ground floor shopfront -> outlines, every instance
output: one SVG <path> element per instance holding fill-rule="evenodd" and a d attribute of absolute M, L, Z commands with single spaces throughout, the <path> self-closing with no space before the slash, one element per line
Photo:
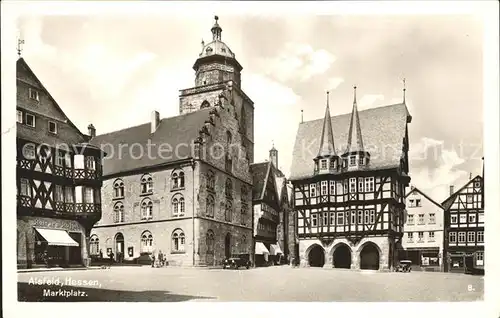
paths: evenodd
<path fill-rule="evenodd" d="M 40 217 L 26 217 L 17 218 L 17 264 L 18 268 L 28 268 L 39 267 L 88 265 L 87 241 L 86 230 L 82 224 L 75 220 Z"/>
<path fill-rule="evenodd" d="M 443 252 L 439 247 L 426 247 L 424 248 L 409 248 L 399 251 L 399 259 L 410 260 L 412 261 L 412 268 L 427 271 L 444 271 Z"/>
<path fill-rule="evenodd" d="M 329 240 L 309 239 L 299 239 L 299 245 L 300 267 L 326 267 L 354 269 L 389 270 L 397 263 L 398 254 L 395 251 L 395 244 L 392 238 L 378 236 L 380 237 L 366 237 L 359 240 L 351 240 L 344 238 L 338 238 Z"/>
<path fill-rule="evenodd" d="M 284 256 L 284 254 L 282 250 L 277 242 L 269 241 L 255 240 L 255 266 L 263 266 L 278 265 L 286 263 Z"/>
<path fill-rule="evenodd" d="M 476 269 L 480 269 L 484 270 L 484 258 L 485 258 L 483 246 L 476 246 L 478 247 L 450 248 L 446 254 L 447 258 L 445 267 L 448 272 L 462 272 L 464 273 Z"/>

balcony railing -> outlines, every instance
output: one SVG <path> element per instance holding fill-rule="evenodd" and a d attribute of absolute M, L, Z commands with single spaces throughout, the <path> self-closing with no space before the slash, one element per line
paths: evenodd
<path fill-rule="evenodd" d="M 86 214 L 101 213 L 101 204 L 93 203 L 75 203 L 55 202 L 55 206 L 53 211 L 63 213 L 68 213 L 77 215 L 82 214 Z M 32 198 L 27 196 L 18 196 L 18 206 L 26 208 L 35 208 Z M 49 211 L 50 209 L 45 208 Z"/>
<path fill-rule="evenodd" d="M 97 169 L 80 169 L 55 165 L 52 171 L 53 175 L 78 180 L 96 180 L 99 174 Z M 17 162 L 18 167 L 25 170 L 33 170 L 35 161 L 33 160 L 24 160 L 24 159 Z"/>

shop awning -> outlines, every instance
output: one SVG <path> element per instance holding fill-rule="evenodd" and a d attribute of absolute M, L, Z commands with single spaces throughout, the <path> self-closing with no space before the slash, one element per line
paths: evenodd
<path fill-rule="evenodd" d="M 35 228 L 38 233 L 47 241 L 48 245 L 53 246 L 79 246 L 79 244 L 71 238 L 67 232 L 63 230 L 47 229 L 45 229 Z"/>
<path fill-rule="evenodd" d="M 273 255 L 284 254 L 282 250 L 280 249 L 279 245 L 275 244 L 271 244 L 270 247 L 270 254 Z"/>
<path fill-rule="evenodd" d="M 256 242 L 255 250 L 255 254 L 258 255 L 269 254 L 269 250 L 266 247 L 262 242 Z"/>

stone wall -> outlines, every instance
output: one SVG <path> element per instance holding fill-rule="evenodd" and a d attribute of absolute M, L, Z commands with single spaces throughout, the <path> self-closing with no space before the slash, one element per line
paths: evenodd
<path fill-rule="evenodd" d="M 116 245 L 115 238 L 118 233 L 122 233 L 124 240 L 124 260 L 131 261 L 140 256 L 141 250 L 141 237 L 143 233 L 151 234 L 153 237 L 152 251 L 156 253 L 162 251 L 170 265 L 175 266 L 188 266 L 193 264 L 193 225 L 191 217 L 185 217 L 176 219 L 138 223 L 132 224 L 119 224 L 108 227 L 102 227 L 94 228 L 91 233 L 99 238 L 99 249 L 101 249 L 105 258 L 107 258 L 107 249 L 110 247 L 116 256 Z M 184 252 L 175 251 L 173 247 L 173 231 L 181 229 L 185 236 Z M 128 251 L 129 247 L 133 247 L 133 254 L 129 255 Z"/>

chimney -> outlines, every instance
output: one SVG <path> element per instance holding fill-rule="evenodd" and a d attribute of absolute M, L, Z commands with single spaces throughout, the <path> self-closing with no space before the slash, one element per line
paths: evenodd
<path fill-rule="evenodd" d="M 158 111 L 153 111 L 151 115 L 151 134 L 153 134 L 156 130 L 158 127 L 160 123 L 160 115 Z"/>
<path fill-rule="evenodd" d="M 450 185 L 450 197 L 454 192 L 454 186 L 452 185 Z"/>
<path fill-rule="evenodd" d="M 94 138 L 96 135 L 96 130 L 94 126 L 92 125 L 94 124 L 89 124 L 88 127 L 88 135 L 92 138 Z"/>

